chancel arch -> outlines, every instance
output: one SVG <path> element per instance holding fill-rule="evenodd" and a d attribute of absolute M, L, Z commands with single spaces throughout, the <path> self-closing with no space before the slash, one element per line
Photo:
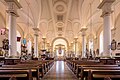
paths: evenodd
<path fill-rule="evenodd" d="M 54 54 L 54 56 L 65 56 L 67 54 L 65 54 L 68 49 L 69 43 L 66 38 L 60 37 L 56 37 L 58 38 L 53 39 L 51 46 L 52 46 Z M 61 49 L 62 52 L 60 52 Z"/>

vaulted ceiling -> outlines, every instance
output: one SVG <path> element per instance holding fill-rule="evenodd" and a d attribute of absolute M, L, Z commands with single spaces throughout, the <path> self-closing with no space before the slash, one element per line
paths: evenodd
<path fill-rule="evenodd" d="M 59 37 L 64 37 L 70 42 L 72 42 L 75 37 L 79 37 L 79 41 L 81 41 L 81 34 L 80 29 L 83 27 L 87 27 L 87 36 L 89 35 L 91 31 L 94 36 L 96 36 L 98 31 L 102 25 L 103 23 L 103 21 L 101 17 L 102 11 L 97 8 L 100 3 L 103 0 L 19 0 L 20 3 L 22 7 L 22 9 L 18 10 L 19 17 L 17 19 L 17 23 L 22 30 L 23 30 L 25 35 L 30 34 L 33 36 L 34 34 L 33 27 L 36 27 L 40 29 L 39 36 L 40 41 L 43 38 L 41 37 L 46 37 L 46 38 L 50 43 L 54 38 Z M 0 6 L 2 9 L 1 11 L 0 9 L 0 13 L 2 13 L 5 18 L 6 3 L 2 0 L 0 1 Z M 119 6 L 117 5 L 120 5 L 120 0 L 116 0 L 113 5 L 113 7 L 117 9 Z M 116 18 L 119 12 L 119 11 L 116 10 L 116 14 L 115 16 Z"/>

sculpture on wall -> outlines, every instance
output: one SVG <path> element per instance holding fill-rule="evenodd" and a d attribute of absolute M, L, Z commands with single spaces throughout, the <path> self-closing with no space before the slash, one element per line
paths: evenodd
<path fill-rule="evenodd" d="M 120 50 L 120 41 L 117 45 L 117 50 Z"/>
<path fill-rule="evenodd" d="M 7 57 L 8 57 L 9 44 L 9 40 L 8 39 L 4 39 L 2 42 L 3 47 L 2 45 L 2 47 L 5 52 L 4 56 Z"/>
<path fill-rule="evenodd" d="M 0 47 L 0 56 L 3 56 L 4 51 L 3 53 L 2 48 L 2 47 Z"/>
<path fill-rule="evenodd" d="M 113 39 L 111 43 L 111 50 L 116 50 L 116 41 Z"/>
<path fill-rule="evenodd" d="M 96 56 L 99 56 L 99 49 L 97 49 L 96 52 Z"/>
<path fill-rule="evenodd" d="M 5 39 L 2 41 L 3 45 L 3 49 L 5 50 L 9 50 L 9 40 L 7 39 Z"/>

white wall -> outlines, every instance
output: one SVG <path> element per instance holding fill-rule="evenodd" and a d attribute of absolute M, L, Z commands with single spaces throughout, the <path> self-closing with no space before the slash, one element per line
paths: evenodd
<path fill-rule="evenodd" d="M 115 33 L 115 40 L 118 42 L 120 42 L 120 17 L 118 17 L 115 28 L 116 28 Z"/>
<path fill-rule="evenodd" d="M 4 21 L 1 14 L 0 15 L 0 29 L 1 29 L 5 28 Z M 5 35 L 1 35 L 0 33 L 0 47 L 2 47 L 2 42 L 4 38 L 5 40 Z"/>
<path fill-rule="evenodd" d="M 17 40 L 17 51 L 19 54 L 20 56 L 21 52 L 21 39 L 19 43 Z M 17 31 L 17 37 L 21 37 L 20 33 Z"/>

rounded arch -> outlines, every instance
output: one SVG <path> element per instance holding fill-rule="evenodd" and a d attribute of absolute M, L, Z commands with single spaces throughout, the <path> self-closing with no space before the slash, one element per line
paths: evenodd
<path fill-rule="evenodd" d="M 116 18 L 115 21 L 115 26 L 114 24 L 115 33 L 114 31 L 115 35 L 113 38 L 115 38 L 116 41 L 119 41 L 120 39 L 120 37 L 118 37 L 120 34 L 119 32 L 120 28 L 120 13 L 119 13 Z"/>
<path fill-rule="evenodd" d="M 99 37 L 101 32 L 103 31 L 103 26 L 102 28 L 103 25 L 104 24 L 100 25 L 100 26 L 97 32 L 97 37 Z"/>
<path fill-rule="evenodd" d="M 22 39 L 24 37 L 23 32 L 24 32 L 21 27 L 17 24 L 17 32 L 18 30 L 21 36 Z"/>
<path fill-rule="evenodd" d="M 116 18 L 115 20 L 114 27 L 118 26 L 117 25 L 118 22 L 119 24 L 120 13 L 119 13 Z"/>
<path fill-rule="evenodd" d="M 4 17 L 0 11 L 0 20 L 1 24 L 0 22 L 0 27 L 5 28 L 6 26 L 6 22 Z"/>
<path fill-rule="evenodd" d="M 33 36 L 30 34 L 26 34 L 26 35 L 25 37 L 28 42 L 29 38 L 33 43 L 34 39 Z"/>
<path fill-rule="evenodd" d="M 94 36 L 96 35 L 92 34 L 89 34 L 86 36 L 87 42 L 87 44 L 90 40 L 90 39 L 94 40 Z"/>
<path fill-rule="evenodd" d="M 98 41 L 99 43 L 99 38 L 100 34 L 103 30 L 103 23 L 99 28 L 97 32 L 97 35 Z M 100 45 L 98 42 L 98 47 Z"/>
<path fill-rule="evenodd" d="M 58 37 L 54 39 L 53 40 L 51 44 L 52 48 L 54 43 L 57 39 L 64 39 L 62 40 L 66 41 L 67 45 L 67 49 L 68 51 L 69 44 L 68 40 L 66 38 L 62 37 Z"/>
<path fill-rule="evenodd" d="M 100 54 L 103 53 L 103 29 L 100 33 L 99 38 L 99 52 Z"/>
<path fill-rule="evenodd" d="M 48 23 L 48 21 L 45 19 L 40 20 L 38 24 L 40 24 L 44 22 L 44 23 Z M 50 22 L 50 21 L 49 22 Z"/>

